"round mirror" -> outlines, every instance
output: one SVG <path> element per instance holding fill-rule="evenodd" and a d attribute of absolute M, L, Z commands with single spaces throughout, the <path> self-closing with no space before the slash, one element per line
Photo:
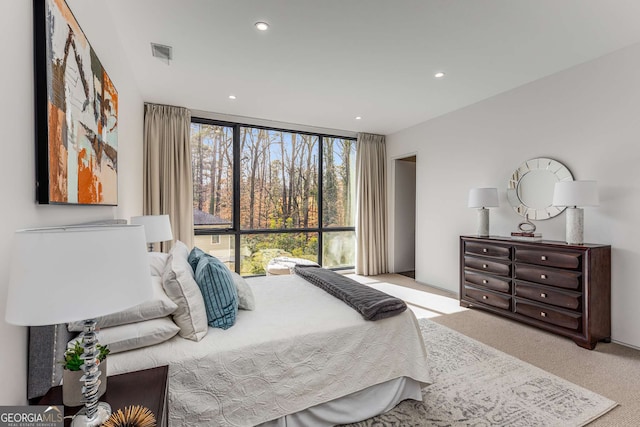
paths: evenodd
<path fill-rule="evenodd" d="M 545 220 L 558 215 L 566 208 L 552 206 L 552 202 L 555 183 L 561 181 L 573 181 L 573 176 L 566 166 L 559 162 L 548 158 L 536 158 L 524 162 L 519 168 L 515 170 L 508 183 L 507 194 L 508 201 L 518 214 L 531 220 Z"/>

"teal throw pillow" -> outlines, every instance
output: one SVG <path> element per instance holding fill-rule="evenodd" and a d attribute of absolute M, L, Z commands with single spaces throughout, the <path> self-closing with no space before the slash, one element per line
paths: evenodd
<path fill-rule="evenodd" d="M 239 300 L 236 288 L 230 270 L 220 261 L 216 258 L 205 253 L 200 259 L 197 265 L 195 273 L 195 279 L 200 289 L 204 300 L 208 323 L 211 326 L 216 328 L 227 329 L 235 324 L 238 308 L 238 304 Z"/>
<path fill-rule="evenodd" d="M 205 253 L 204 251 L 197 247 L 194 247 L 191 251 L 188 256 L 188 262 L 192 268 L 195 274 L 195 271 L 197 267 L 199 261 Z"/>

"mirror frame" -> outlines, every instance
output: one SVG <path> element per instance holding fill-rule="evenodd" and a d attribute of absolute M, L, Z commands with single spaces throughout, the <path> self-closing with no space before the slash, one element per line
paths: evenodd
<path fill-rule="evenodd" d="M 530 220 L 544 220 L 552 218 L 558 215 L 564 211 L 565 207 L 550 206 L 542 207 L 535 207 L 526 205 L 526 203 L 519 198 L 518 191 L 519 187 L 524 177 L 531 172 L 536 171 L 547 171 L 553 175 L 557 182 L 564 181 L 573 181 L 573 176 L 567 167 L 563 164 L 555 160 L 548 158 L 541 157 L 528 160 L 521 164 L 513 173 L 508 182 L 507 194 L 507 198 L 516 213 Z"/>

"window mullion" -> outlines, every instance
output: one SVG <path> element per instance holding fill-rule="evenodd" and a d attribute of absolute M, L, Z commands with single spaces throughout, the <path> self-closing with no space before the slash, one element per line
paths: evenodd
<path fill-rule="evenodd" d="M 236 123 L 233 127 L 233 177 L 234 181 L 233 198 L 233 228 L 235 232 L 234 259 L 235 269 L 236 273 L 240 274 L 241 270 L 240 269 L 241 262 L 240 255 L 240 208 L 240 190 L 241 168 L 240 161 L 241 157 L 240 148 L 240 125 Z"/>
<path fill-rule="evenodd" d="M 321 135 L 317 135 L 319 144 L 318 167 L 318 226 L 319 230 L 318 237 L 318 264 L 323 265 L 323 192 L 323 167 L 324 145 L 324 139 Z"/>

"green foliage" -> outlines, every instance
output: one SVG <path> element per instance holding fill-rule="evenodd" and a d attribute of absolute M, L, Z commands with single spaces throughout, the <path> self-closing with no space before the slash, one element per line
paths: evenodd
<path fill-rule="evenodd" d="M 243 235 L 243 247 L 246 247 L 252 255 L 242 260 L 241 271 L 242 275 L 254 275 L 265 274 L 267 264 L 272 258 L 286 256 L 307 259 L 313 261 L 317 261 L 318 248 L 318 238 L 317 233 L 273 233 L 275 234 Z"/>
<path fill-rule="evenodd" d="M 64 355 L 64 360 L 60 363 L 63 363 L 65 369 L 72 371 L 79 371 L 84 361 L 81 357 L 84 351 L 82 346 L 78 340 L 72 348 L 67 349 Z M 98 360 L 103 361 L 109 353 L 110 351 L 107 347 L 99 344 L 98 343 L 97 348 L 99 351 Z"/>

